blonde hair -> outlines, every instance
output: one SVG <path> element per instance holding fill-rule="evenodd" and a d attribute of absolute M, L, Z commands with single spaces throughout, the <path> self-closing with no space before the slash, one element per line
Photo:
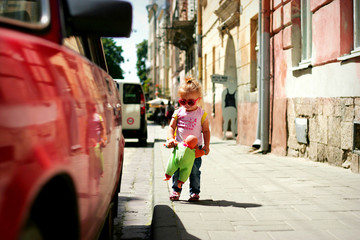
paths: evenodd
<path fill-rule="evenodd" d="M 199 93 L 200 97 L 202 94 L 201 85 L 198 81 L 191 77 L 187 77 L 189 78 L 185 78 L 185 80 L 180 86 L 178 92 L 178 94 L 186 93 L 190 93 L 195 92 Z"/>

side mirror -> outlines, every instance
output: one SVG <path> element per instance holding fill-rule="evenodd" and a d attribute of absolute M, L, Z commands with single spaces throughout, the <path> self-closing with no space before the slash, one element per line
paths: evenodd
<path fill-rule="evenodd" d="M 132 5 L 128 2 L 117 0 L 66 0 L 69 14 L 68 19 L 69 29 L 72 35 L 99 37 L 129 37 L 131 32 L 132 24 Z"/>

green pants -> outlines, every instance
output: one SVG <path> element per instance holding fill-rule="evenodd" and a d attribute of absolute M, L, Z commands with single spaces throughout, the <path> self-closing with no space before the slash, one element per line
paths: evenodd
<path fill-rule="evenodd" d="M 189 177 L 194 163 L 195 157 L 195 149 L 190 149 L 190 148 L 183 145 L 183 144 L 179 143 L 174 149 L 172 154 L 169 159 L 167 167 L 166 174 L 171 176 L 173 175 L 175 171 L 179 169 L 179 176 L 178 180 L 184 183 Z"/>

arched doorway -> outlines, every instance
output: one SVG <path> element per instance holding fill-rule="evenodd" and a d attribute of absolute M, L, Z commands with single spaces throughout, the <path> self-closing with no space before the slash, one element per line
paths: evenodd
<path fill-rule="evenodd" d="M 231 35 L 228 35 L 228 38 L 226 46 L 225 57 L 224 75 L 228 76 L 228 80 L 224 84 L 224 89 L 222 93 L 222 102 L 223 124 L 223 136 L 226 140 L 226 133 L 229 129 L 232 133 L 234 139 L 237 135 L 237 74 L 236 61 L 235 46 L 233 38 Z"/>

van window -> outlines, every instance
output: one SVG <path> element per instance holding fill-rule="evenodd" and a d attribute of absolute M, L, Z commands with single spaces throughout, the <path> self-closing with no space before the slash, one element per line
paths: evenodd
<path fill-rule="evenodd" d="M 140 96 L 142 92 L 141 90 L 141 86 L 140 85 L 128 84 L 124 84 L 123 87 L 123 100 L 124 104 L 139 104 L 140 102 Z"/>
<path fill-rule="evenodd" d="M 22 26 L 36 29 L 46 27 L 50 20 L 50 11 L 49 4 L 48 0 L 35 0 L 31 1 L 27 0 L 8 0 L 6 1 L 0 1 L 0 21 L 7 22 L 13 24 Z"/>

